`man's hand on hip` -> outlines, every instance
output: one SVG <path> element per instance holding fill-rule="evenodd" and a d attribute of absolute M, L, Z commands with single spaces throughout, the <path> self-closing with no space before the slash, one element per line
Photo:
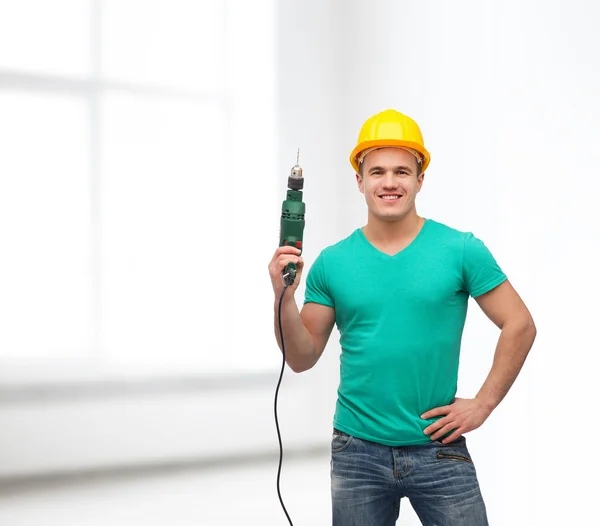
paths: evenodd
<path fill-rule="evenodd" d="M 424 420 L 439 416 L 444 416 L 424 429 L 424 435 L 430 435 L 431 440 L 436 440 L 441 437 L 454 430 L 454 432 L 446 438 L 441 441 L 445 444 L 451 442 L 459 438 L 463 434 L 471 431 L 481 426 L 489 416 L 490 412 L 489 408 L 478 399 L 468 399 L 456 398 L 452 404 L 432 409 L 425 412 L 421 417 Z"/>

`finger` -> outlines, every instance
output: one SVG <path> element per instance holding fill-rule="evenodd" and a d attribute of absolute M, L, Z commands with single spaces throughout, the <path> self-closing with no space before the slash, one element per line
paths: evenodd
<path fill-rule="evenodd" d="M 432 424 L 426 428 L 424 430 L 424 434 L 430 435 L 441 428 L 445 425 L 451 421 L 448 417 L 443 417 Z"/>
<path fill-rule="evenodd" d="M 445 435 L 450 432 L 457 428 L 456 427 L 453 423 L 450 423 L 445 426 L 435 433 L 430 436 L 431 440 L 436 440 L 440 437 Z"/>
<path fill-rule="evenodd" d="M 293 257 L 286 256 L 288 257 L 280 258 L 271 265 L 269 267 L 269 272 L 272 280 L 278 280 L 280 275 L 284 270 L 286 266 L 290 263 L 296 263 Z M 299 265 L 296 266 L 299 268 Z"/>
<path fill-rule="evenodd" d="M 298 267 L 300 266 L 301 258 L 297 257 L 293 257 L 287 256 L 286 257 L 282 257 L 278 262 L 278 268 L 283 269 L 287 266 L 288 263 L 295 263 Z"/>
<path fill-rule="evenodd" d="M 277 261 L 282 255 L 289 255 L 291 254 L 298 255 L 302 252 L 295 247 L 291 246 L 283 246 L 276 249 L 269 265 L 274 265 Z"/>
<path fill-rule="evenodd" d="M 462 433 L 457 430 L 456 431 L 443 440 L 442 439 L 442 443 L 446 444 L 454 441 L 455 440 L 456 440 L 462 436 Z"/>
<path fill-rule="evenodd" d="M 427 411 L 421 415 L 422 420 L 423 419 L 428 419 L 433 417 L 442 415 L 446 415 L 450 412 L 451 408 L 448 406 L 443 406 L 441 407 L 435 408 L 431 410 Z"/>
<path fill-rule="evenodd" d="M 301 250 L 293 246 L 289 245 L 285 245 L 278 248 L 275 253 L 276 255 L 289 254 L 295 254 L 299 255 L 301 252 Z"/>

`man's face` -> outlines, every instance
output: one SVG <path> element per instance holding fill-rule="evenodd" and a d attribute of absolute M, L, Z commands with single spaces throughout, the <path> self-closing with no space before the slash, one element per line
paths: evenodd
<path fill-rule="evenodd" d="M 417 161 L 413 154 L 405 150 L 397 148 L 382 148 L 371 152 L 363 159 L 361 174 L 357 174 L 357 182 L 361 193 L 363 193 L 370 213 L 379 219 L 390 222 L 399 220 L 406 216 L 414 207 L 415 199 L 421 188 L 425 174 L 417 175 Z"/>

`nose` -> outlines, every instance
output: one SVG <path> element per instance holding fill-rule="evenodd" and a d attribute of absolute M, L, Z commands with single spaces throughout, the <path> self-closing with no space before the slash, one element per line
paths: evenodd
<path fill-rule="evenodd" d="M 386 171 L 384 176 L 383 183 L 383 187 L 387 189 L 392 189 L 397 187 L 398 182 L 394 175 L 393 171 Z"/>

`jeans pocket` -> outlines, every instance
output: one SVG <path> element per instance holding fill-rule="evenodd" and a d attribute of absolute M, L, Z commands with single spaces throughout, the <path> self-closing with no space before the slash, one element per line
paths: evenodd
<path fill-rule="evenodd" d="M 353 437 L 343 432 L 337 431 L 332 434 L 331 449 L 331 453 L 340 453 L 347 449 L 347 447 L 352 443 Z"/>
<path fill-rule="evenodd" d="M 441 460 L 445 459 L 462 461 L 473 464 L 471 457 L 466 445 L 466 440 L 464 436 L 462 436 L 457 439 L 449 443 L 445 444 L 437 440 L 433 442 L 439 447 L 436 453 L 436 458 Z"/>
<path fill-rule="evenodd" d="M 462 461 L 473 464 L 471 458 L 466 454 L 462 452 L 458 452 L 454 451 L 450 452 L 441 450 L 436 452 L 436 458 L 443 460 L 445 459 Z"/>

